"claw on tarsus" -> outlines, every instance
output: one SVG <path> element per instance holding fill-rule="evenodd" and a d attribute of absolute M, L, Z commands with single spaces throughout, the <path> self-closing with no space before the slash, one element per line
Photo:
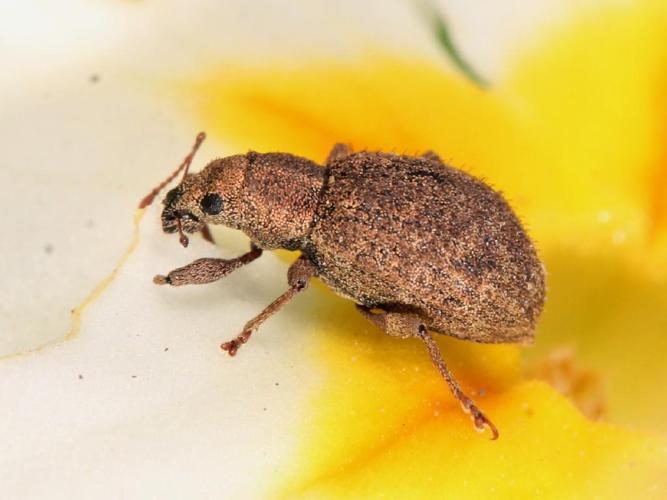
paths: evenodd
<path fill-rule="evenodd" d="M 472 401 L 468 400 L 463 406 L 464 411 L 470 414 L 476 429 L 480 432 L 484 432 L 485 428 L 489 429 L 492 435 L 490 440 L 495 440 L 499 438 L 499 433 L 496 427 Z"/>
<path fill-rule="evenodd" d="M 235 356 L 237 352 L 241 345 L 245 344 L 248 340 L 252 332 L 250 331 L 244 331 L 238 336 L 232 340 L 221 344 L 221 349 L 228 352 L 229 356 Z"/>
<path fill-rule="evenodd" d="M 221 344 L 221 349 L 225 351 L 227 351 L 230 356 L 234 356 L 237 352 L 240 345 L 240 344 L 235 338 L 234 340 Z"/>

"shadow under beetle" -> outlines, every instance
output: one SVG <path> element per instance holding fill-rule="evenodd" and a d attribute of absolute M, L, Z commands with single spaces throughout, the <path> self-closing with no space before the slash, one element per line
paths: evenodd
<path fill-rule="evenodd" d="M 435 153 L 413 156 L 364 151 L 355 153 L 343 143 L 334 145 L 323 168 L 310 160 L 289 154 L 249 152 L 212 161 L 199 173 L 187 174 L 190 162 L 205 136 L 202 132 L 189 155 L 174 173 L 141 201 L 140 208 L 148 207 L 160 190 L 185 169 L 182 182 L 166 194 L 161 219 L 165 233 L 179 232 L 182 245 L 187 246 L 187 233 L 207 231 L 207 224 L 220 224 L 246 232 L 251 241 L 250 251 L 235 259 L 204 258 L 153 279 L 155 283 L 176 286 L 213 282 L 260 257 L 264 249 L 300 250 L 301 256 L 288 268 L 288 290 L 246 324 L 238 336 L 220 346 L 233 357 L 261 324 L 306 287 L 311 277 L 318 277 L 339 294 L 355 302 L 360 313 L 392 337 L 422 339 L 433 362 L 480 432 L 488 426 L 494 440 L 499 436 L 495 426 L 464 392 L 446 365 L 430 331 L 480 343 L 532 342 L 536 323 L 543 307 L 545 292 L 545 272 L 532 243 L 504 198 L 482 181 L 443 163 Z"/>

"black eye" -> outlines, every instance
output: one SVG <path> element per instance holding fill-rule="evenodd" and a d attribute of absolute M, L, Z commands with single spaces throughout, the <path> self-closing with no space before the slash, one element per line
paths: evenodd
<path fill-rule="evenodd" d="M 216 215 L 220 213 L 223 209 L 223 199 L 217 194 L 213 193 L 209 193 L 202 198 L 200 202 L 200 206 L 203 212 L 209 215 Z"/>
<path fill-rule="evenodd" d="M 172 204 L 181 196 L 182 192 L 181 186 L 180 185 L 170 190 L 166 195 L 164 201 L 164 205 L 168 206 Z"/>

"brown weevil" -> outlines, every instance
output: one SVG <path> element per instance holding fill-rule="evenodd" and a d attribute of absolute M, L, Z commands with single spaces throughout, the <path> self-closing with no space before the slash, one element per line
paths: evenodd
<path fill-rule="evenodd" d="M 480 432 L 488 426 L 494 439 L 499 436 L 495 426 L 464 393 L 443 360 L 431 331 L 481 343 L 530 342 L 545 299 L 544 269 L 528 236 L 505 199 L 481 180 L 443 163 L 434 152 L 413 156 L 367 151 L 354 152 L 343 144 L 334 145 L 324 166 L 291 154 L 250 152 L 211 161 L 200 173 L 186 174 L 193 156 L 205 136 L 200 134 L 190 154 L 173 174 L 142 201 L 141 207 L 147 206 L 167 183 L 185 168 L 182 182 L 165 196 L 161 220 L 165 233 L 179 232 L 182 245 L 187 245 L 186 233 L 206 230 L 207 224 L 221 224 L 245 232 L 252 242 L 249 252 L 235 259 L 202 258 L 154 279 L 155 283 L 176 286 L 214 282 L 261 256 L 264 249 L 283 248 L 302 252 L 287 272 L 288 290 L 246 324 L 240 334 L 220 347 L 233 356 L 261 324 L 308 285 L 310 278 L 317 277 L 339 294 L 354 301 L 360 313 L 392 337 L 422 339 L 433 362 Z"/>

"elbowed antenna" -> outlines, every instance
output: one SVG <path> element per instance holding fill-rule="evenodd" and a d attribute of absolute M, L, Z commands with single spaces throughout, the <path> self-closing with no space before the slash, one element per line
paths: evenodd
<path fill-rule="evenodd" d="M 166 179 L 157 186 L 146 196 L 140 201 L 139 208 L 141 209 L 145 208 L 152 204 L 155 198 L 165 186 L 169 184 L 184 168 L 185 170 L 183 176 L 187 175 L 190 166 L 195 154 L 206 137 L 205 132 L 200 132 L 197 136 L 191 151 L 185 158 L 178 168 Z"/>
<path fill-rule="evenodd" d="M 179 236 L 179 241 L 183 247 L 187 247 L 189 244 L 189 240 L 188 238 L 183 231 L 181 217 L 177 218 L 177 225 Z"/>

